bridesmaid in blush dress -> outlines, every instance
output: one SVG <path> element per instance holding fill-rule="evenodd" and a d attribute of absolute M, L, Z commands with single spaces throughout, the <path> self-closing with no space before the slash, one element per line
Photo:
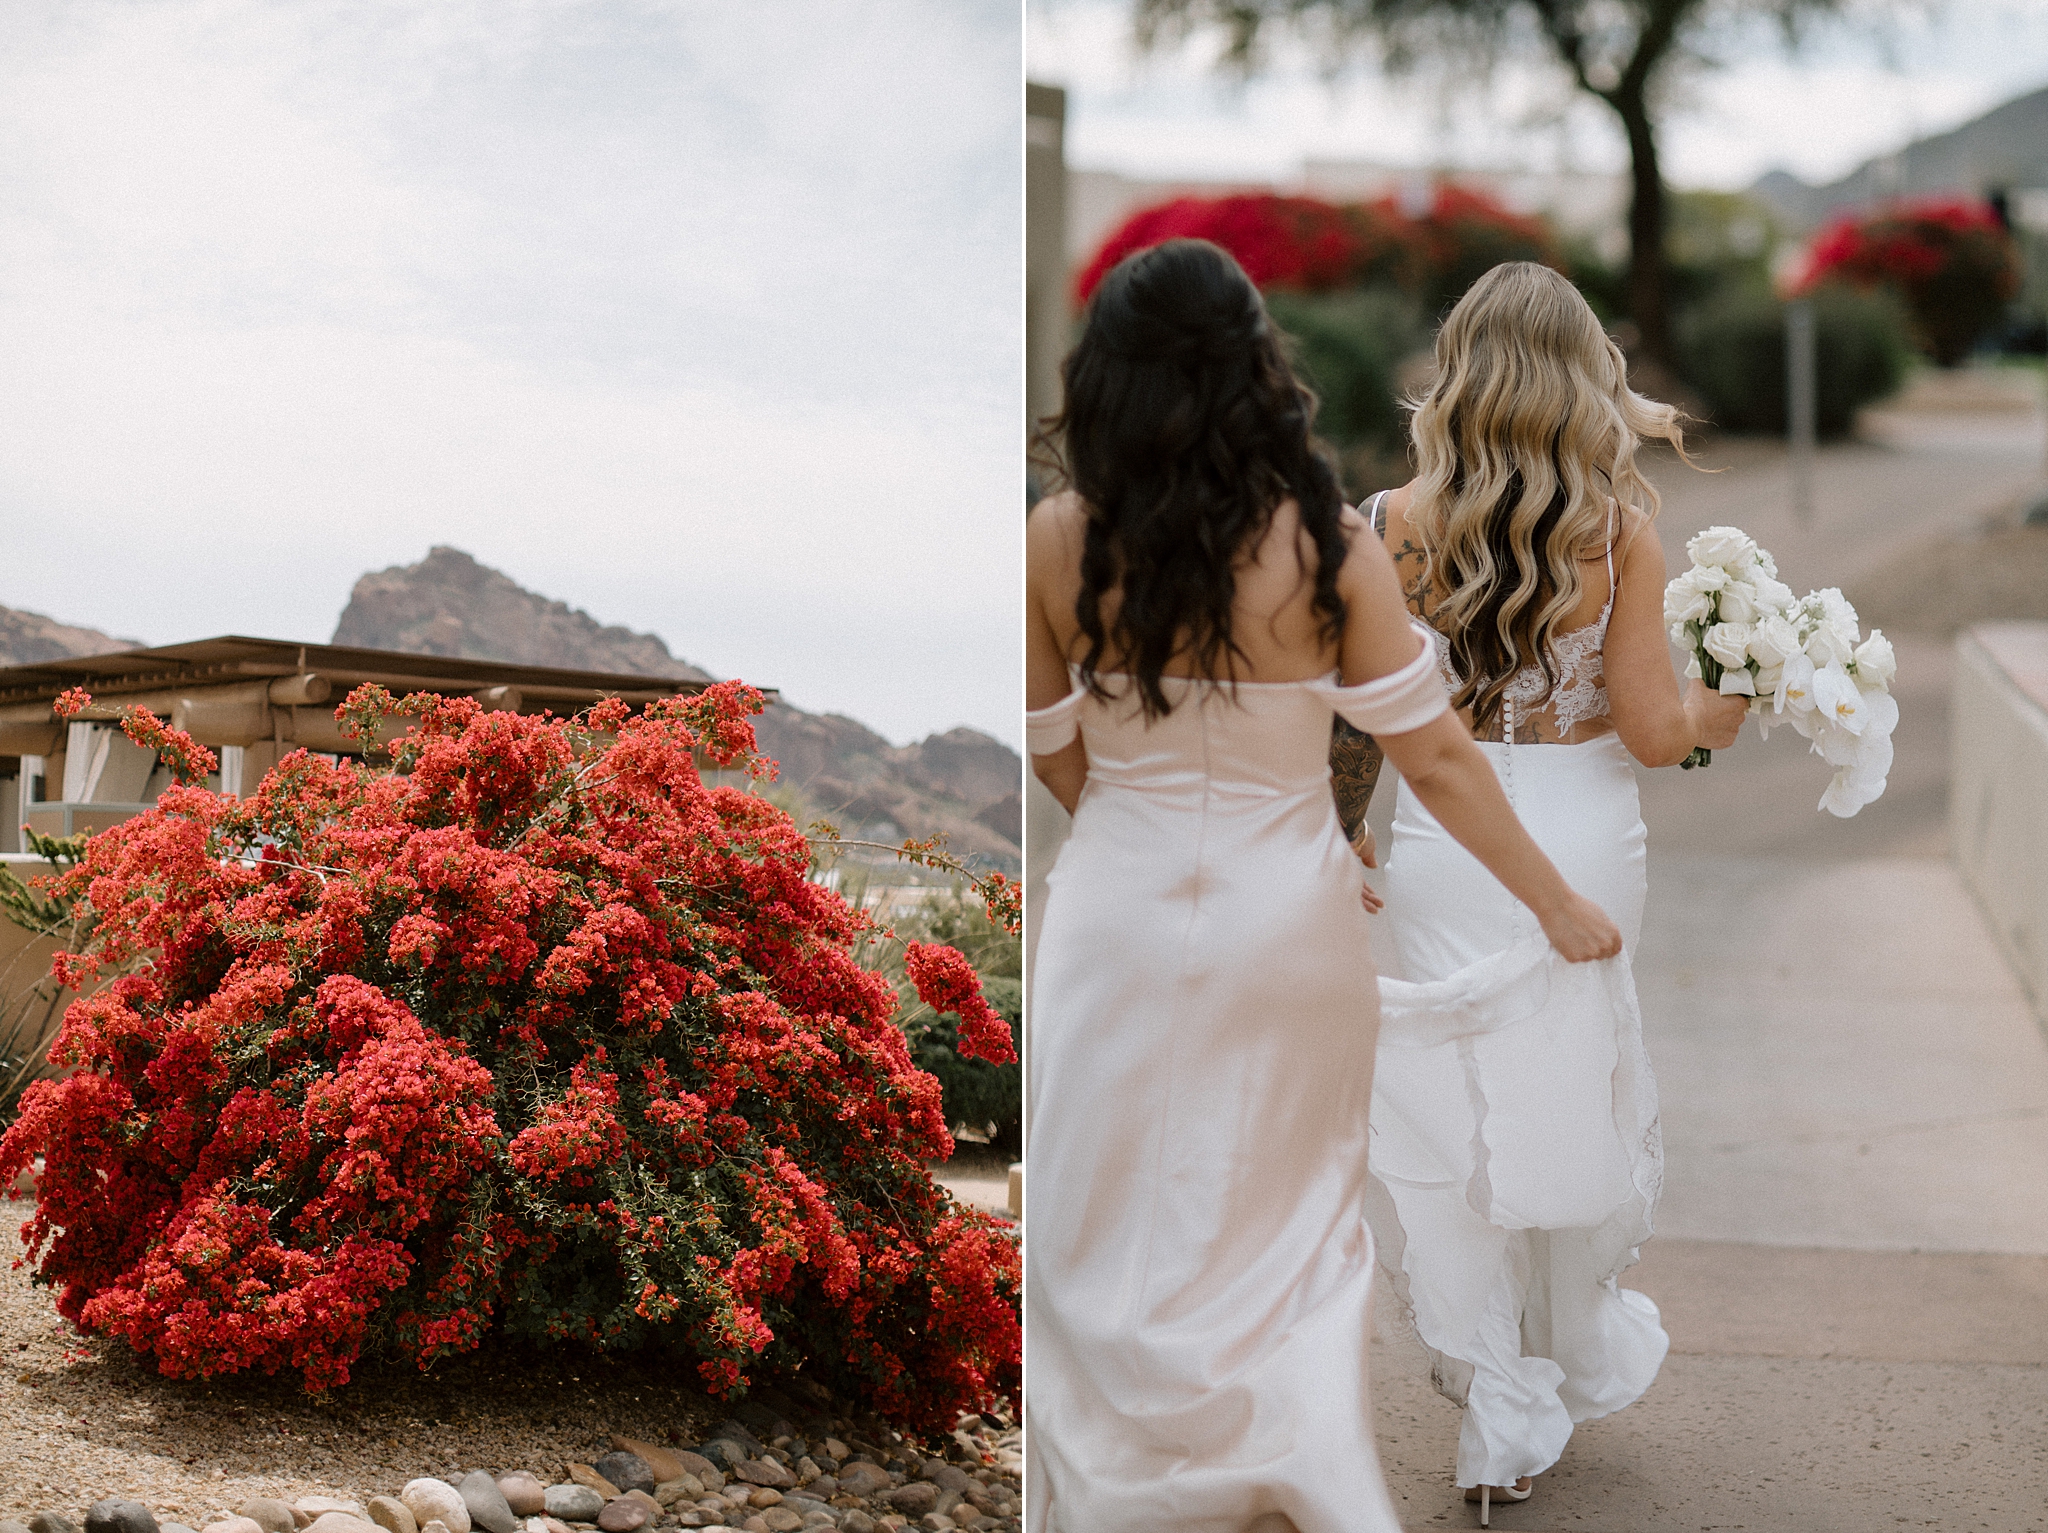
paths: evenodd
<path fill-rule="evenodd" d="M 1367 1358 L 1373 1247 L 1364 1212 L 1366 1134 L 1378 1016 L 1363 874 L 1339 826 L 1327 767 L 1334 713 L 1373 733 L 1436 818 L 1526 906 L 1566 960 L 1600 960 L 1620 951 L 1615 925 L 1570 887 L 1515 820 L 1492 770 L 1448 706 L 1433 647 L 1409 618 L 1388 552 L 1348 508 L 1310 432 L 1312 401 L 1290 373 L 1255 289 L 1229 256 L 1206 242 L 1174 241 L 1130 257 L 1103 281 L 1065 372 L 1066 410 L 1052 432 L 1070 488 L 1034 509 L 1027 534 L 1029 743 L 1035 772 L 1074 814 L 1073 832 L 1051 872 L 1031 995 L 1026 1272 L 1027 1519 L 1034 1533 L 1398 1533 L 1374 1450 Z"/>

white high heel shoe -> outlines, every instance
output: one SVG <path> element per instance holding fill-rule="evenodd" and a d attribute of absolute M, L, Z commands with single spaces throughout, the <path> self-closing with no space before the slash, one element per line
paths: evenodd
<path fill-rule="evenodd" d="M 1533 1480 L 1525 1475 L 1513 1486 L 1500 1486 L 1481 1485 L 1467 1489 L 1465 1498 L 1468 1502 L 1477 1501 L 1480 1507 L 1479 1526 L 1490 1527 L 1491 1498 L 1497 1492 L 1504 1502 L 1518 1503 L 1530 1499 L 1533 1493 Z"/>

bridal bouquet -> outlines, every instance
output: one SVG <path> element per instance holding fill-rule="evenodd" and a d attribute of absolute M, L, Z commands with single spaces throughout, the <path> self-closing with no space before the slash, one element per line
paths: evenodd
<path fill-rule="evenodd" d="M 1674 641 L 1691 654 L 1687 673 L 1726 694 L 1748 696 L 1764 737 L 1775 722 L 1789 722 L 1836 771 L 1818 807 L 1847 818 L 1882 794 L 1893 756 L 1891 738 L 1899 710 L 1888 690 L 1897 668 L 1893 647 L 1876 628 L 1863 639 L 1854 607 L 1833 587 L 1798 598 L 1779 580 L 1772 556 L 1736 527 L 1708 528 L 1687 543 L 1691 567 L 1667 584 L 1664 613 Z M 1696 748 L 1683 765 L 1709 766 L 1712 753 Z"/>

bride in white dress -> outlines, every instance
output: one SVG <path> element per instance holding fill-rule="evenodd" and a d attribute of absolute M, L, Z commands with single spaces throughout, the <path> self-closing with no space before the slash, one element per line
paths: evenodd
<path fill-rule="evenodd" d="M 1570 887 L 1517 822 L 1484 755 L 1449 709 L 1432 648 L 1409 619 L 1389 553 L 1349 509 L 1310 434 L 1311 403 L 1289 372 L 1253 287 L 1229 256 L 1206 242 L 1175 241 L 1131 257 L 1102 283 L 1065 372 L 1066 412 L 1054 429 L 1070 489 L 1035 508 L 1028 530 L 1028 737 L 1035 772 L 1075 814 L 1072 834 L 1051 871 L 1030 999 L 1026 1321 L 1027 1519 L 1035 1533 L 1398 1533 L 1375 1454 L 1367 1361 L 1372 1248 L 1364 1213 L 1366 1132 L 1378 1014 L 1361 870 L 1339 829 L 1328 766 L 1333 710 L 1378 735 L 1419 801 L 1519 899 L 1566 958 L 1593 961 L 1620 951 L 1615 925 Z"/>
<path fill-rule="evenodd" d="M 1695 747 L 1732 746 L 1748 701 L 1676 684 L 1662 623 L 1663 553 L 1649 526 L 1658 496 L 1634 464 L 1641 437 L 1681 442 L 1676 412 L 1628 389 L 1623 358 L 1572 284 L 1545 267 L 1516 262 L 1494 268 L 1454 308 L 1437 337 L 1437 375 L 1412 419 L 1418 477 L 1369 503 L 1415 616 L 1428 622 L 1446 685 L 1524 825 L 1566 878 L 1619 924 L 1626 952 L 1613 962 L 1565 971 L 1541 940 L 1535 919 L 1449 834 L 1423 794 L 1401 784 L 1387 869 L 1385 1014 L 1372 1109 L 1371 1216 L 1382 1262 L 1443 1392 L 1464 1406 L 1455 1478 L 1471 1500 L 1527 1499 L 1532 1478 L 1557 1461 L 1575 1424 L 1632 1404 L 1652 1382 L 1669 1346 L 1653 1302 L 1615 1282 L 1647 1236 L 1662 1174 L 1655 1101 L 1628 964 L 1642 925 L 1646 840 L 1631 763 L 1674 765 Z"/>

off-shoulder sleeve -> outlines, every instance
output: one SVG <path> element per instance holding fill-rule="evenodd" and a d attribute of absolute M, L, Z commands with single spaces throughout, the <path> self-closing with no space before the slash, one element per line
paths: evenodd
<path fill-rule="evenodd" d="M 1449 709 L 1450 700 L 1438 667 L 1436 647 L 1429 628 L 1411 618 L 1410 626 L 1420 641 L 1420 650 L 1413 660 L 1397 671 L 1348 688 L 1329 682 L 1326 694 L 1334 710 L 1356 728 L 1373 735 L 1405 733 L 1424 726 Z"/>
<path fill-rule="evenodd" d="M 1077 690 L 1045 708 L 1025 711 L 1027 750 L 1033 756 L 1053 754 L 1071 744 L 1079 735 L 1078 715 L 1086 692 Z"/>

